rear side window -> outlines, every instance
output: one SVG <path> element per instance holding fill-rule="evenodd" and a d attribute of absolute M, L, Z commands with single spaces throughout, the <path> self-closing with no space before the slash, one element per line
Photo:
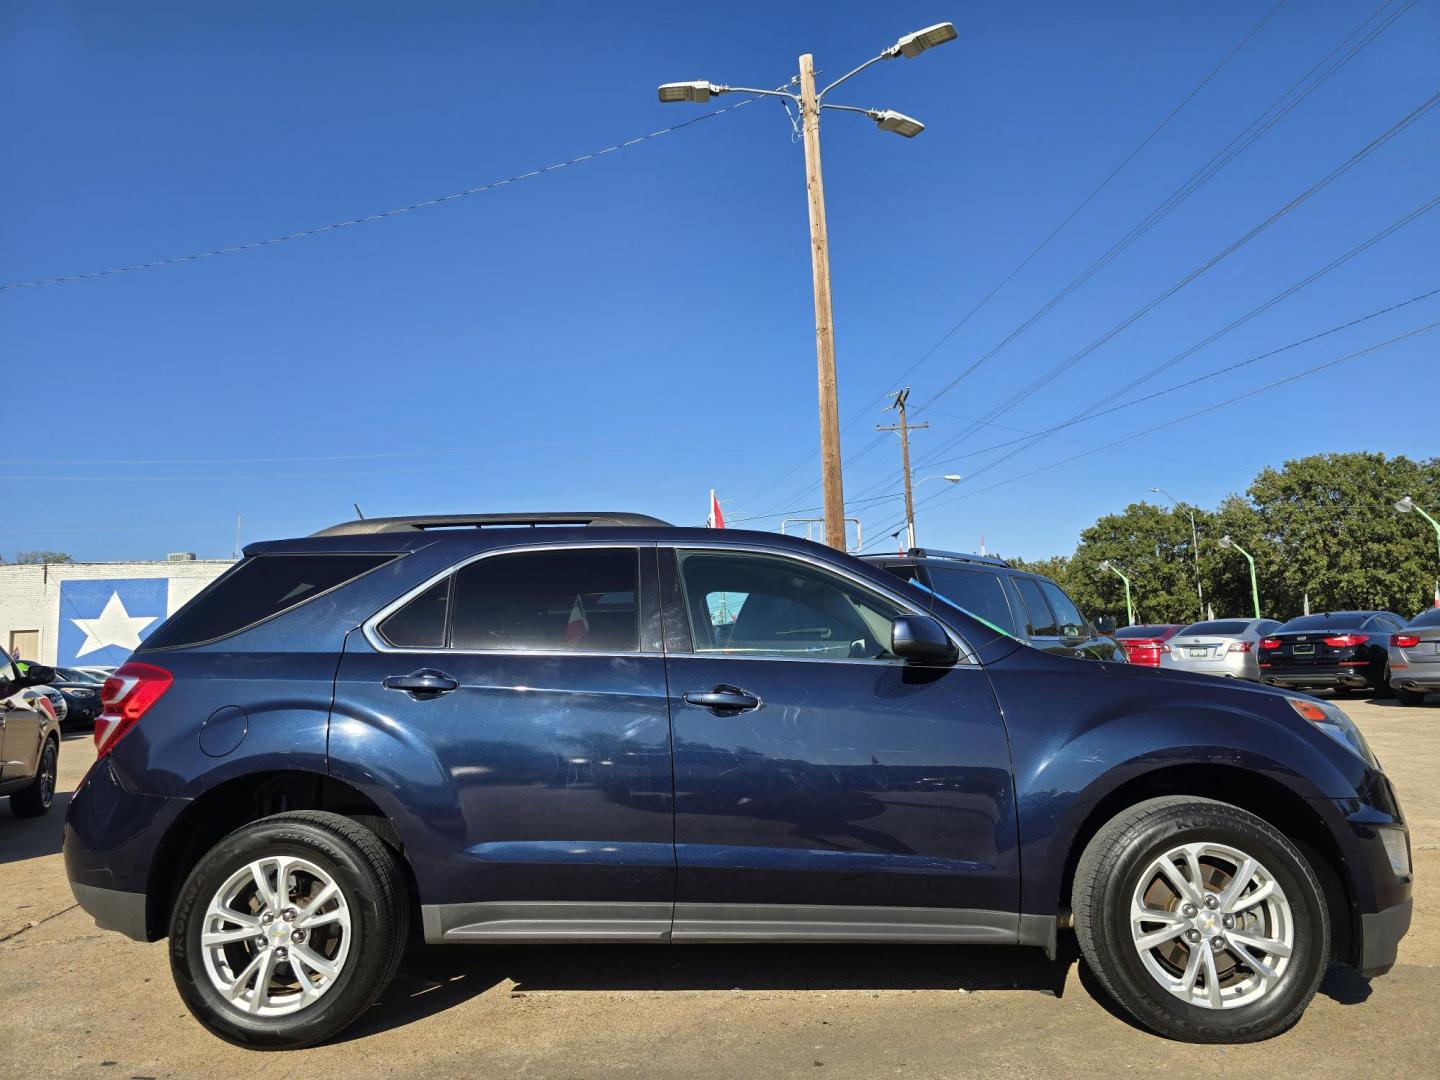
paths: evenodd
<path fill-rule="evenodd" d="M 145 648 L 164 648 L 197 644 L 227 636 L 300 605 L 396 558 L 394 554 L 278 554 L 256 556 L 244 560 L 177 612 L 144 641 Z"/>
<path fill-rule="evenodd" d="M 456 572 L 450 603 L 450 646 L 467 650 L 613 652 L 639 652 L 638 606 L 639 553 L 635 548 L 611 549 L 562 549 L 501 555 L 478 560 Z"/>
<path fill-rule="evenodd" d="M 451 577 L 447 576 L 380 623 L 379 632 L 391 644 L 398 647 L 419 648 L 443 648 L 446 642 Z"/>
<path fill-rule="evenodd" d="M 1059 636 L 1059 630 L 1054 617 L 1036 581 L 1026 577 L 1014 577 L 1013 580 L 1028 611 L 1032 634 L 1039 637 Z"/>
<path fill-rule="evenodd" d="M 1018 636 L 1016 623 L 999 577 L 990 573 L 932 566 L 927 569 L 935 591 L 961 608 L 1013 636 Z"/>

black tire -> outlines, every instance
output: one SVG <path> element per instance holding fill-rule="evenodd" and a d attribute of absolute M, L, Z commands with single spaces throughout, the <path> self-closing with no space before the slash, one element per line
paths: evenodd
<path fill-rule="evenodd" d="M 1231 805 L 1207 799 L 1183 796 L 1154 799 L 1133 806 L 1106 824 L 1089 843 L 1078 865 L 1071 900 L 1081 952 L 1103 987 L 1122 1008 L 1151 1030 L 1169 1038 L 1198 1043 L 1241 1043 L 1271 1038 L 1295 1024 L 1318 988 L 1328 962 L 1330 943 L 1329 917 L 1321 885 L 1302 853 L 1284 836 L 1258 817 Z M 1151 862 L 1179 844 L 1199 841 L 1228 845 L 1258 859 L 1278 883 L 1290 905 L 1294 937 L 1293 951 L 1277 982 L 1256 1001 L 1227 1008 L 1205 1008 L 1171 994 L 1147 971 L 1129 926 L 1130 902 Z"/>
<path fill-rule="evenodd" d="M 1390 681 L 1391 675 L 1391 670 L 1387 662 L 1380 683 L 1374 687 L 1374 696 L 1379 699 L 1389 698 L 1394 696 L 1394 690 L 1391 685 Z"/>
<path fill-rule="evenodd" d="M 1393 692 L 1398 702 L 1403 706 L 1418 706 L 1422 705 L 1426 696 L 1425 692 L 1394 687 Z"/>
<path fill-rule="evenodd" d="M 29 786 L 11 795 L 10 804 L 13 815 L 19 818 L 33 818 L 42 816 L 50 810 L 53 801 L 58 765 L 58 739 L 47 737 L 34 780 Z"/>
<path fill-rule="evenodd" d="M 174 907 L 170 928 L 171 972 L 185 1005 L 205 1028 L 229 1042 L 252 1049 L 290 1049 L 318 1044 L 340 1032 L 378 999 L 392 979 L 399 964 L 408 935 L 409 908 L 404 877 L 394 852 L 369 830 L 340 815 L 312 810 L 272 815 L 229 833 L 204 855 L 187 878 Z M 225 998 L 206 972 L 201 936 L 209 902 L 237 870 L 258 859 L 278 855 L 298 856 L 321 868 L 339 887 L 351 916 L 349 952 L 332 986 L 315 1001 L 286 1016 L 252 1016 Z"/>

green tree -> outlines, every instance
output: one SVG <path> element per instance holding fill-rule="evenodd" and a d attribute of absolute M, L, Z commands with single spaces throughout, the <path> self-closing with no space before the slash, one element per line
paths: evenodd
<path fill-rule="evenodd" d="M 66 553 L 48 550 L 18 551 L 15 560 L 17 564 L 65 563 L 73 562 L 72 557 Z"/>

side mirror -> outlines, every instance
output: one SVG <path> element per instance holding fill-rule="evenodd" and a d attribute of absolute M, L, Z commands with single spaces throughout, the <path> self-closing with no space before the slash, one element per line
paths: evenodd
<path fill-rule="evenodd" d="M 897 616 L 892 622 L 891 651 L 895 656 L 908 660 L 941 664 L 954 664 L 959 658 L 959 652 L 941 624 L 932 617 L 920 615 Z"/>
<path fill-rule="evenodd" d="M 19 677 L 9 683 L 7 693 L 13 693 L 20 690 L 47 684 L 55 680 L 56 674 L 53 668 L 33 663 L 26 662 L 23 673 L 16 668 Z"/>

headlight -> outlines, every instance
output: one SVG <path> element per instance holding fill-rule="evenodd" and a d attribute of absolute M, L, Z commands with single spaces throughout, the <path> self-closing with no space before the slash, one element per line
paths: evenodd
<path fill-rule="evenodd" d="M 94 691 L 89 689 L 81 688 L 70 688 L 64 692 L 70 696 L 77 698 L 89 698 L 94 696 Z"/>
<path fill-rule="evenodd" d="M 1379 763 L 1360 732 L 1348 715 L 1331 703 L 1314 699 L 1286 697 L 1287 701 L 1300 716 L 1352 751 L 1374 769 L 1380 768 Z"/>

